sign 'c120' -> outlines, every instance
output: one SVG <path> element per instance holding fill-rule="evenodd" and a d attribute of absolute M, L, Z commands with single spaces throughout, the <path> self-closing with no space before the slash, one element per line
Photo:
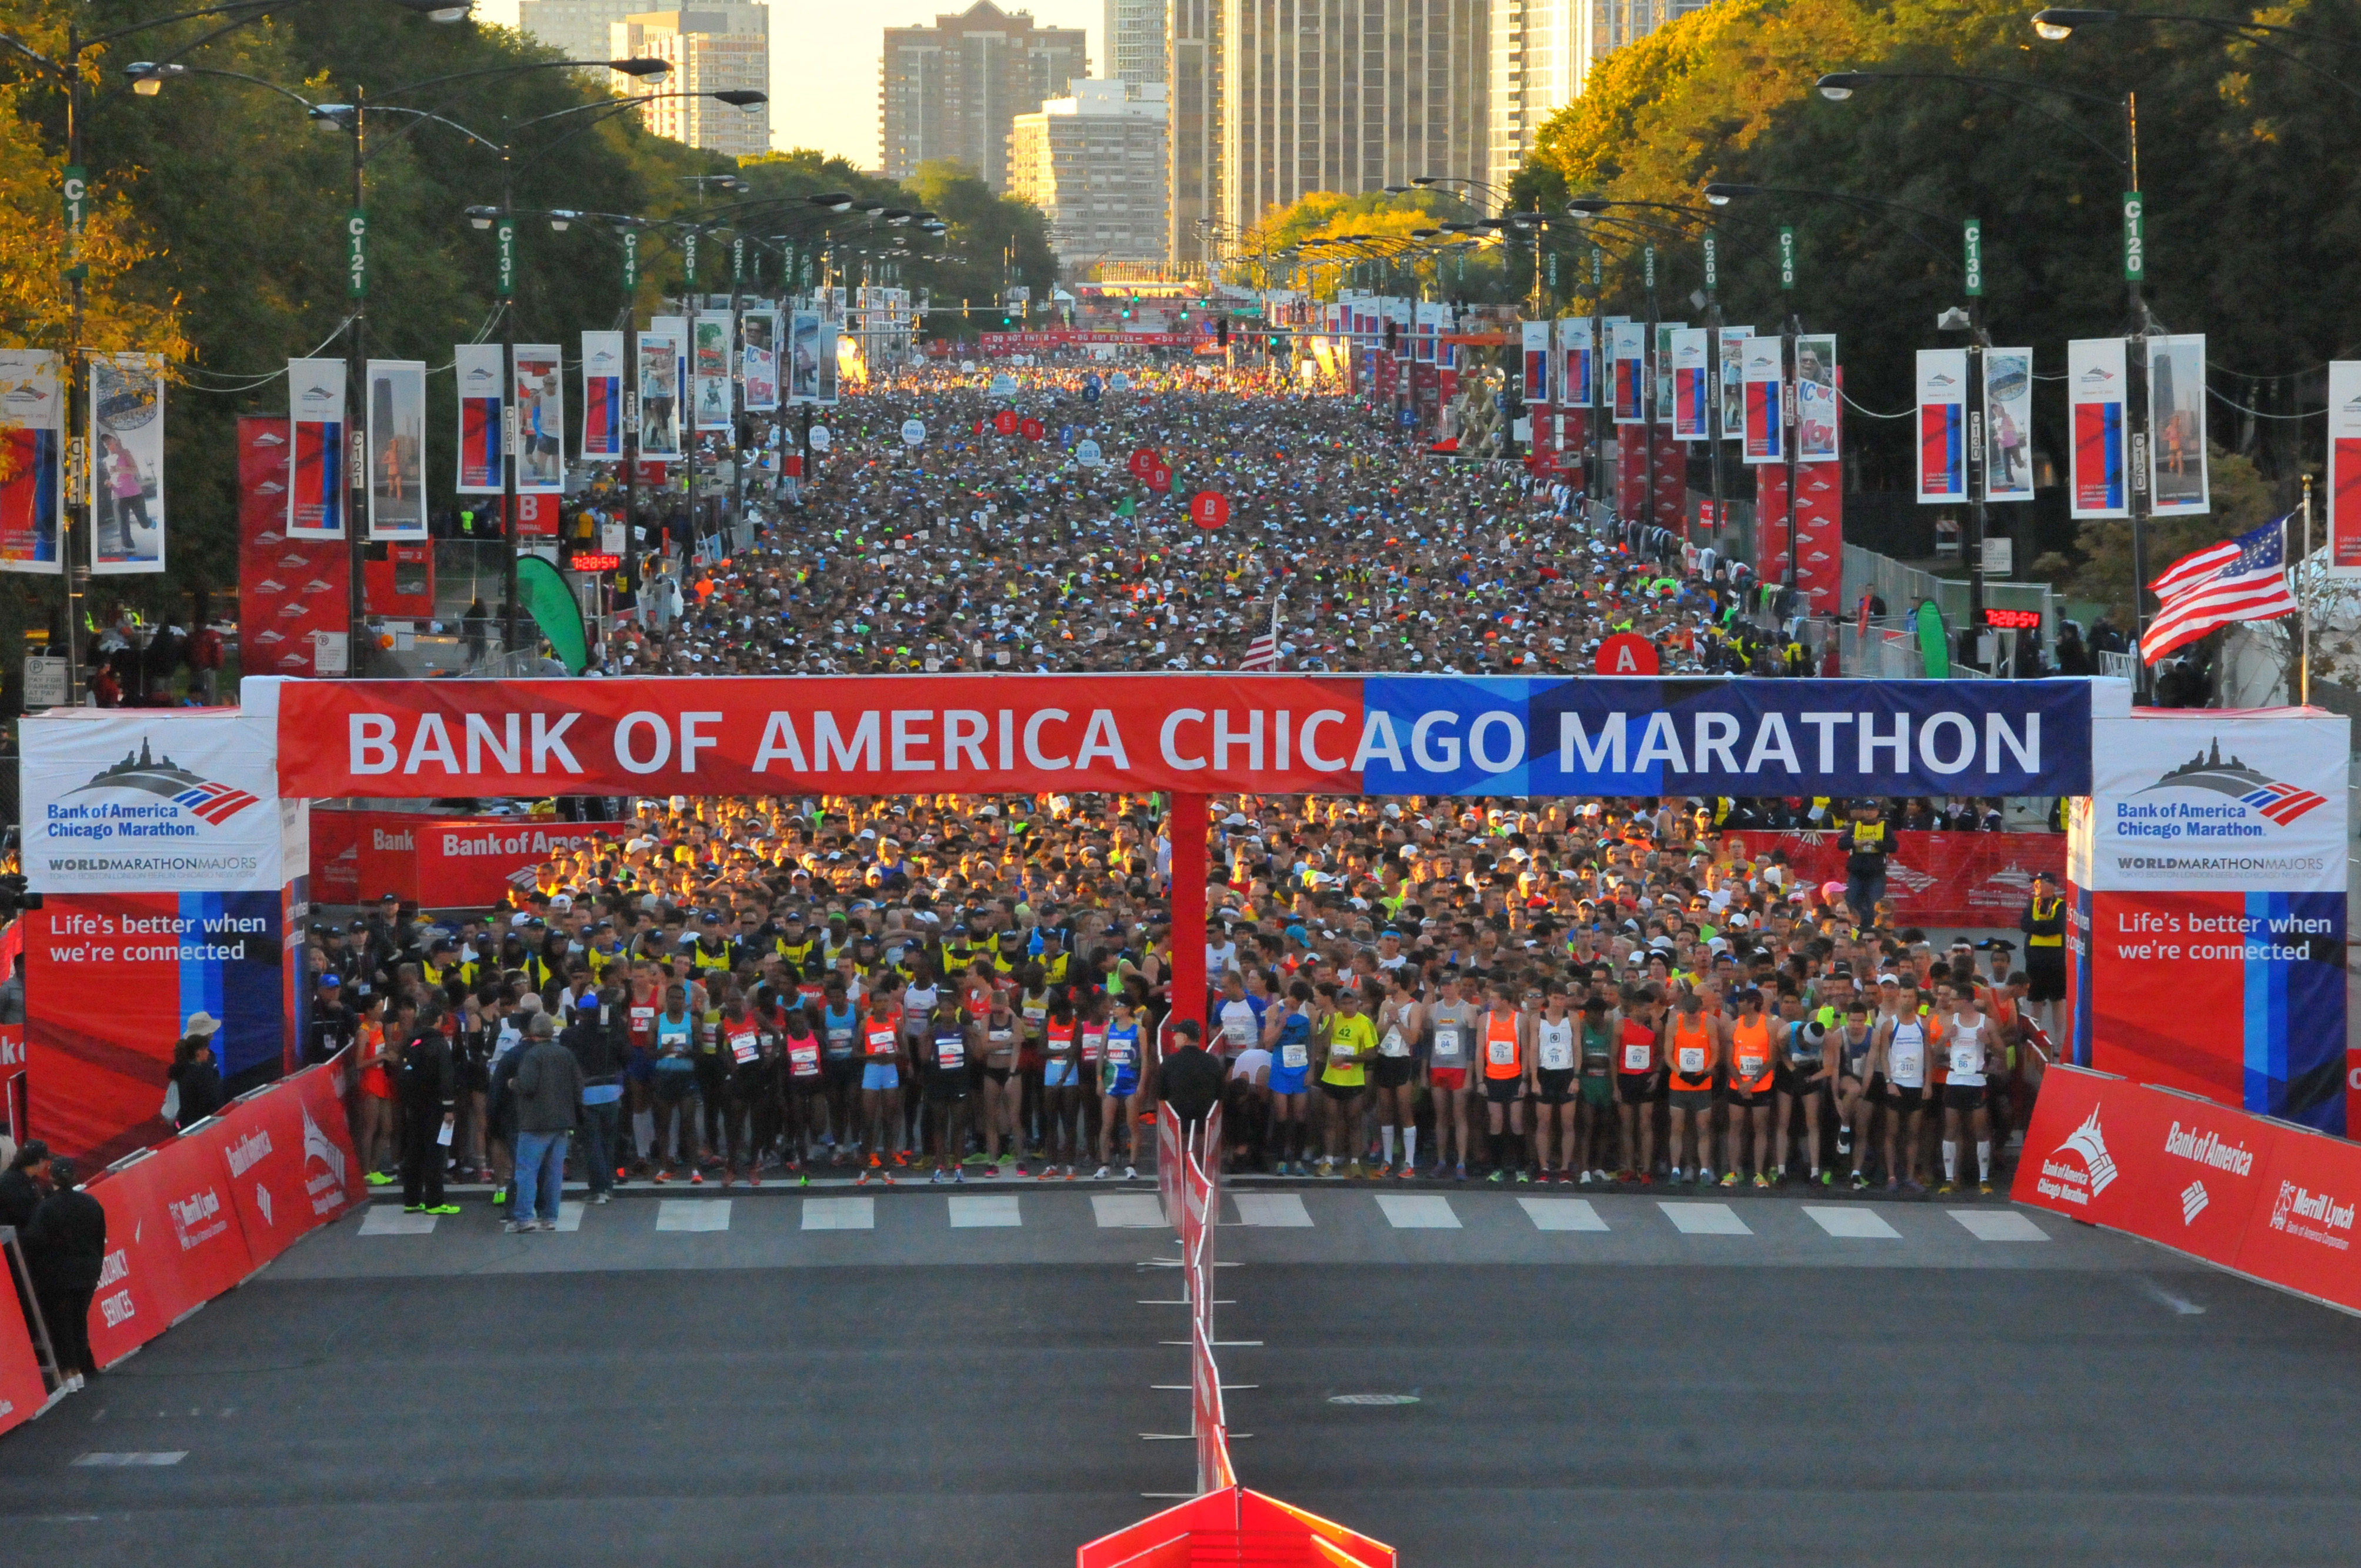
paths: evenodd
<path fill-rule="evenodd" d="M 1998 683 L 1210 674 L 681 678 L 500 682 L 283 681 L 278 693 L 280 789 L 285 795 L 381 797 L 614 793 L 703 795 L 1156 789 L 1389 795 L 2080 795 L 2090 789 L 2092 714 L 2127 711 L 2126 683 L 2074 679 Z"/>

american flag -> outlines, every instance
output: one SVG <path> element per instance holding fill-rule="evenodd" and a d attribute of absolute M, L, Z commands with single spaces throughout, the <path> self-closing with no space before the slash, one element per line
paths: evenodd
<path fill-rule="evenodd" d="M 1279 607 L 1278 597 L 1274 593 L 1268 630 L 1250 642 L 1239 666 L 1241 671 L 1277 670 L 1279 663 L 1279 637 L 1278 630 Z"/>
<path fill-rule="evenodd" d="M 2271 620 L 2295 612 L 2300 608 L 2286 585 L 2285 532 L 2286 517 L 2183 558 L 2160 576 L 2162 605 L 2141 642 L 2143 660 L 2151 665 L 2180 647 L 2226 623 Z"/>

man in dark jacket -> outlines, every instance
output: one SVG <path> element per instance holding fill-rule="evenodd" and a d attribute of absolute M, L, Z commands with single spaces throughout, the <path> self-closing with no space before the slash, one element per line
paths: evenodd
<path fill-rule="evenodd" d="M 307 1066 L 324 1064 L 354 1043 L 357 1022 L 354 1012 L 345 1004 L 342 976 L 333 970 L 320 975 L 311 1010 L 302 1058 Z"/>
<path fill-rule="evenodd" d="M 598 992 L 595 1004 L 577 1006 L 574 1023 L 564 1031 L 559 1042 L 575 1058 L 582 1079 L 582 1126 L 591 1204 L 609 1203 L 616 1177 L 616 1157 L 628 1037 L 626 992 L 620 982 L 610 981 Z"/>
<path fill-rule="evenodd" d="M 107 1233 L 106 1212 L 98 1201 L 79 1190 L 71 1160 L 59 1157 L 49 1164 L 53 1191 L 40 1205 L 23 1238 L 35 1291 L 61 1371 L 79 1387 L 82 1377 L 98 1374 L 88 1339 L 88 1315 L 104 1268 Z"/>
<path fill-rule="evenodd" d="M 557 1229 L 564 1165 L 569 1135 L 579 1122 L 584 1075 L 573 1056 L 555 1041 L 553 1020 L 544 1013 L 537 1013 L 528 1024 L 526 1043 L 515 1052 L 519 1058 L 513 1083 L 517 1125 L 515 1199 L 508 1229 L 519 1232 Z"/>
<path fill-rule="evenodd" d="M 1171 1026 L 1177 1047 L 1167 1056 L 1159 1069 L 1157 1085 L 1161 1099 L 1170 1106 L 1185 1129 L 1192 1129 L 1202 1123 L 1220 1102 L 1224 1081 L 1224 1064 L 1202 1047 L 1199 1025 L 1186 1018 Z"/>
<path fill-rule="evenodd" d="M 404 1212 L 455 1215 L 460 1209 L 445 1201 L 444 1188 L 445 1158 L 456 1121 L 456 1080 L 448 1044 L 437 1025 L 413 1025 L 415 1036 L 401 1047 L 396 1077 L 402 1120 L 402 1174 Z"/>
<path fill-rule="evenodd" d="M 29 1225 L 42 1200 L 50 1165 L 49 1146 L 39 1140 L 30 1140 L 16 1151 L 8 1169 L 0 1175 L 0 1223 L 23 1233 Z"/>

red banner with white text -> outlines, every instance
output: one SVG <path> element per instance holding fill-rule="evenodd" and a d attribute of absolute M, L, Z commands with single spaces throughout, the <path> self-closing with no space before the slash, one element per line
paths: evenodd
<path fill-rule="evenodd" d="M 41 1413 L 49 1394 L 23 1307 L 5 1266 L 0 1266 L 0 1432 L 5 1432 Z"/>
<path fill-rule="evenodd" d="M 2013 927 L 2029 899 L 2034 873 L 2046 870 L 2063 883 L 2067 840 L 2062 834 L 1905 831 L 1895 833 L 1896 846 L 1887 863 L 1887 894 L 1898 924 L 1935 927 Z M 1807 885 L 1846 881 L 1847 850 L 1834 831 L 1739 832 L 1730 839 L 1733 853 L 1784 852 L 1794 883 Z"/>

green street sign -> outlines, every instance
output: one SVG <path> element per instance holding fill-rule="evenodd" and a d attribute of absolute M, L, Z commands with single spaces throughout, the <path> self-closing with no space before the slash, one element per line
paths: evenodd
<path fill-rule="evenodd" d="M 357 300 L 366 298 L 368 291 L 367 218 L 364 212 L 357 208 L 349 214 L 346 225 L 347 240 L 346 252 L 349 298 Z"/>
<path fill-rule="evenodd" d="M 1558 257 L 1554 251 L 1547 257 L 1547 280 L 1550 290 L 1554 292 L 1558 286 Z"/>
<path fill-rule="evenodd" d="M 1591 281 L 1594 291 L 1603 288 L 1603 277 L 1604 253 L 1601 247 L 1593 245 L 1590 251 L 1591 268 Z"/>
<path fill-rule="evenodd" d="M 1983 291 L 1983 283 L 1981 249 L 1981 226 L 1979 219 L 1970 218 L 1963 223 L 1963 271 L 1965 293 L 1969 298 L 1980 298 Z"/>
<path fill-rule="evenodd" d="M 1656 287 L 1656 251 L 1652 242 L 1643 247 L 1643 283 L 1646 288 L 1652 291 Z"/>
<path fill-rule="evenodd" d="M 1702 254 L 1706 291 L 1709 293 L 1718 289 L 1718 247 L 1717 238 L 1710 231 L 1702 236 Z"/>
<path fill-rule="evenodd" d="M 495 227 L 497 267 L 497 294 L 504 298 L 512 296 L 515 292 L 516 272 L 516 232 L 513 219 L 504 216 L 497 221 Z"/>
<path fill-rule="evenodd" d="M 2136 283 L 2143 281 L 2145 273 L 2144 217 L 2143 195 L 2136 191 L 2125 194 L 2123 200 L 2124 229 L 2124 277 L 2126 281 Z"/>
<path fill-rule="evenodd" d="M 693 291 L 697 277 L 698 232 L 691 228 L 685 234 L 683 249 L 684 273 L 689 286 Z"/>
<path fill-rule="evenodd" d="M 741 284 L 744 280 L 745 256 L 743 237 L 733 236 L 731 243 L 731 262 L 733 284 Z"/>
<path fill-rule="evenodd" d="M 1782 226 L 1779 232 L 1778 257 L 1780 285 L 1783 290 L 1793 290 L 1795 284 L 1796 269 L 1796 247 L 1793 226 Z"/>
<path fill-rule="evenodd" d="M 639 235 L 637 229 L 626 228 L 620 236 L 622 255 L 622 285 L 627 297 L 635 295 L 639 279 Z"/>
<path fill-rule="evenodd" d="M 78 236 L 83 225 L 84 208 L 88 193 L 86 170 L 80 166 L 68 166 L 63 170 L 61 188 L 66 225 L 70 235 Z"/>

